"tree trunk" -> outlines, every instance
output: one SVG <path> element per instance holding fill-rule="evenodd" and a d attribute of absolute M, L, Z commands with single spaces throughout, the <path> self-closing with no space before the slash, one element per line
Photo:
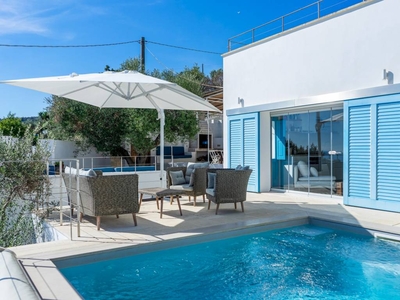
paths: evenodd
<path fill-rule="evenodd" d="M 123 158 L 129 166 L 134 166 L 135 164 L 135 163 L 128 151 L 124 148 L 123 147 L 119 147 L 115 149 L 114 150 L 112 153 L 113 156 L 119 156 L 118 159 L 118 166 L 122 165 L 121 164 L 121 162 L 120 157 L 122 156 Z M 116 161 L 115 162 L 116 164 Z"/>

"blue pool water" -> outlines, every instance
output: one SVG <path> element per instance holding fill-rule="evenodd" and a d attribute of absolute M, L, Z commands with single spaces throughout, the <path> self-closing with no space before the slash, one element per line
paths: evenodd
<path fill-rule="evenodd" d="M 311 225 L 306 225 L 291 228 L 265 232 L 138 255 L 67 268 L 59 269 L 62 273 L 85 299 L 316 299 L 400 299 L 400 243 L 387 241 Z"/>

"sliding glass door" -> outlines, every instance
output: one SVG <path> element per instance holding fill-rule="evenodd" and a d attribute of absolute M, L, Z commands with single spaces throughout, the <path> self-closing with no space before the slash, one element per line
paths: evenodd
<path fill-rule="evenodd" d="M 302 191 L 306 192 L 326 194 L 341 194 L 341 184 L 343 176 L 343 161 L 342 157 L 343 147 L 343 109 L 328 109 L 330 110 L 312 111 L 284 114 L 271 117 L 272 143 L 271 155 L 272 159 L 271 163 L 272 169 L 271 179 L 272 188 L 277 189 Z"/>

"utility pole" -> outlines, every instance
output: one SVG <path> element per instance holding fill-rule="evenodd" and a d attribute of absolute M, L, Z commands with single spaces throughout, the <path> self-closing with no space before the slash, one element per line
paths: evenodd
<path fill-rule="evenodd" d="M 145 39 L 143 36 L 141 39 L 141 71 L 144 75 L 145 71 Z"/>

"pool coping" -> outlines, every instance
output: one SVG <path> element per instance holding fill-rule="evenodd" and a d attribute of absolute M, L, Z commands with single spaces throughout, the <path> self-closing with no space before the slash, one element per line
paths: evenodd
<path fill-rule="evenodd" d="M 36 289 L 43 299 L 83 299 L 79 294 L 60 272 L 59 268 L 76 265 L 87 264 L 98 261 L 156 251 L 187 245 L 232 237 L 239 235 L 248 234 L 308 224 L 327 227 L 370 236 L 391 239 L 400 241 L 400 229 L 385 225 L 367 222 L 355 222 L 351 220 L 326 214 L 317 213 L 308 215 L 300 214 L 294 214 L 271 220 L 271 218 L 246 221 L 209 227 L 206 233 L 192 235 L 180 237 L 173 237 L 160 241 L 149 241 L 143 244 L 114 244 L 102 245 L 102 247 L 89 247 L 78 253 L 75 251 L 68 251 L 61 253 L 52 253 L 51 257 L 38 259 L 30 258 L 21 258 L 19 261 Z"/>

